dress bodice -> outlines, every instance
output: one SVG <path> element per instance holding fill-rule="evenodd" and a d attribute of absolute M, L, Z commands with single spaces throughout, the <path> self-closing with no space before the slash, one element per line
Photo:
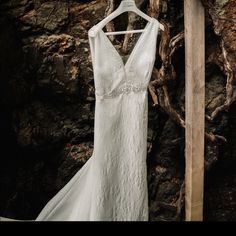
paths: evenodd
<path fill-rule="evenodd" d="M 127 94 L 130 92 L 138 92 L 146 90 L 152 72 L 156 51 L 154 50 L 156 43 L 156 37 L 159 27 L 159 23 L 156 19 L 152 18 L 152 20 L 146 24 L 144 32 L 140 36 L 137 42 L 127 60 L 125 64 L 120 55 L 116 49 L 103 31 L 96 28 L 96 25 L 89 30 L 89 38 L 92 58 L 94 74 L 95 88 L 97 99 L 113 98 L 121 94 Z"/>

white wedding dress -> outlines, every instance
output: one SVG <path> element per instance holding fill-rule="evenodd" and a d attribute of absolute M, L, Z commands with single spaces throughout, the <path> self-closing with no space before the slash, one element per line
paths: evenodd
<path fill-rule="evenodd" d="M 96 25 L 89 30 L 89 40 L 93 66 L 96 96 L 95 115 L 94 144 L 94 150 L 92 156 L 67 184 L 53 197 L 43 209 L 35 221 L 148 221 L 148 200 L 147 177 L 146 163 L 147 143 L 147 113 L 148 109 L 147 98 L 147 88 L 152 72 L 155 59 L 156 49 L 156 41 L 159 28 L 159 22 L 153 18 L 145 27 L 145 31 L 140 36 L 126 63 L 124 63 L 120 55 L 106 35 L 103 31 L 96 28 Z"/>

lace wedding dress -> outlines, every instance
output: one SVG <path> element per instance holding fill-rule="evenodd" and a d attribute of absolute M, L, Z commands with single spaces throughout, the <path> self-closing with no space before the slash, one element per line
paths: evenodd
<path fill-rule="evenodd" d="M 95 117 L 94 142 L 94 150 L 92 156 L 67 184 L 52 198 L 44 208 L 36 219 L 36 221 L 148 221 L 148 201 L 147 178 L 146 162 L 147 140 L 147 87 L 152 73 L 156 51 L 156 42 L 159 26 L 159 22 L 153 18 L 145 27 L 145 31 L 141 34 L 125 64 L 120 55 L 106 35 L 102 30 L 96 29 L 96 25 L 89 30 L 89 40 L 92 58 L 96 94 Z"/>

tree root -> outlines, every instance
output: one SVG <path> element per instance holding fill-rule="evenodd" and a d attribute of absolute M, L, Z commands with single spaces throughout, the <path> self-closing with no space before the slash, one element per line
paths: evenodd
<path fill-rule="evenodd" d="M 234 89 L 235 77 L 234 73 L 233 68 L 228 59 L 227 58 L 227 52 L 224 46 L 224 43 L 222 39 L 221 44 L 221 46 L 223 58 L 223 63 L 224 61 L 223 67 L 224 71 L 227 77 L 226 88 L 226 99 L 224 104 L 216 108 L 212 113 L 210 117 L 208 117 L 208 120 L 213 121 L 218 115 L 224 111 L 227 111 L 232 103 L 236 100 L 236 96 L 234 94 Z"/>
<path fill-rule="evenodd" d="M 134 28 L 134 26 L 137 21 L 139 17 L 139 15 L 138 17 L 135 13 L 131 12 L 128 12 L 128 25 L 126 29 L 128 31 L 133 30 Z M 127 53 L 128 48 L 128 44 L 130 39 L 132 36 L 132 34 L 126 34 L 124 38 L 124 41 L 122 47 L 122 51 L 125 53 Z M 136 5 L 139 9 L 144 4 L 145 0 L 136 0 L 135 3 L 136 1 Z"/>
<path fill-rule="evenodd" d="M 176 80 L 176 73 L 171 60 L 173 56 L 178 49 L 183 46 L 184 40 L 184 32 L 177 33 L 177 35 L 170 39 L 170 33 L 169 26 L 166 22 L 162 22 L 165 27 L 165 31 L 162 33 L 159 48 L 159 54 L 161 58 L 162 64 L 159 71 L 155 66 L 152 73 L 152 80 L 149 84 L 149 91 L 153 101 L 153 106 L 160 106 L 169 116 L 173 121 L 181 127 L 185 129 L 185 123 L 184 118 L 182 118 L 179 112 L 175 109 L 171 103 L 171 100 L 168 91 L 167 82 L 171 80 Z M 226 142 L 225 137 L 216 134 L 210 133 L 205 132 L 206 141 L 212 143 L 212 144 Z"/>
<path fill-rule="evenodd" d="M 114 11 L 115 7 L 115 0 L 107 0 L 107 7 L 105 13 L 105 17 L 112 13 Z M 113 21 L 110 21 L 106 26 L 106 28 L 107 32 L 111 32 L 115 30 L 114 28 L 114 24 Z M 113 42 L 115 38 L 114 35 L 110 35 L 108 36 L 111 41 Z"/>
<path fill-rule="evenodd" d="M 213 27 L 215 34 L 221 38 L 220 49 L 221 47 L 220 55 L 212 54 L 209 58 L 207 62 L 208 63 L 217 65 L 226 76 L 227 77 L 226 86 L 226 96 L 224 104 L 216 108 L 210 115 L 206 117 L 209 121 L 213 121 L 217 117 L 223 112 L 228 110 L 233 102 L 236 100 L 235 85 L 236 81 L 235 70 L 235 60 L 228 59 L 235 53 L 231 50 L 227 50 L 225 44 L 231 42 L 229 39 L 235 37 L 235 28 L 232 23 L 235 22 L 234 19 L 227 17 L 233 13 L 232 8 L 226 7 L 232 1 L 225 2 L 223 5 L 219 5 L 217 2 L 213 4 L 211 1 L 201 0 L 206 9 L 212 22 Z M 223 28 L 225 35 L 227 31 L 229 37 L 225 37 L 221 34 L 223 34 Z M 236 46 L 232 46 L 232 48 Z"/>

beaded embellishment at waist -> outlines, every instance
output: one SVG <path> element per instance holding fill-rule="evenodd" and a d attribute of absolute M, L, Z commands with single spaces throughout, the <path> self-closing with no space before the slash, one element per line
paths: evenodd
<path fill-rule="evenodd" d="M 135 83 L 131 81 L 127 81 L 127 82 L 115 89 L 108 93 L 104 94 L 101 95 L 96 92 L 95 93 L 97 98 L 100 99 L 109 99 L 117 97 L 122 94 L 128 94 L 132 92 L 136 93 L 144 91 L 148 90 L 147 89 L 147 84 L 145 83 Z"/>

